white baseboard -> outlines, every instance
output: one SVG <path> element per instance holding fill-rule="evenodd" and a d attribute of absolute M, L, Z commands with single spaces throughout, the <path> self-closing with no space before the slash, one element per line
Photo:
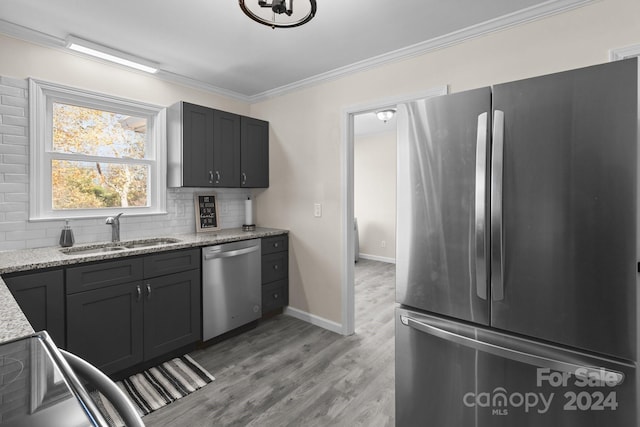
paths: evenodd
<path fill-rule="evenodd" d="M 360 258 L 365 259 L 384 262 L 389 263 L 393 263 L 393 264 L 397 263 L 395 258 L 385 257 L 375 255 L 360 253 L 359 256 Z"/>
<path fill-rule="evenodd" d="M 285 314 L 304 321 L 306 322 L 339 334 L 343 334 L 343 328 L 342 324 L 337 323 L 313 314 L 294 308 L 290 307 L 286 307 L 283 312 Z"/>

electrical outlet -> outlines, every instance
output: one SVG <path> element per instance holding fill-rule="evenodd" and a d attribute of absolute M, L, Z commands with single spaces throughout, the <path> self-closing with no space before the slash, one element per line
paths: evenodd
<path fill-rule="evenodd" d="M 320 203 L 315 203 L 314 206 L 314 217 L 321 217 L 322 215 L 322 207 Z"/>
<path fill-rule="evenodd" d="M 384 240 L 381 241 L 381 246 L 382 248 L 386 248 L 386 241 Z"/>
<path fill-rule="evenodd" d="M 220 206 L 221 214 L 228 214 L 229 210 L 229 208 L 228 203 L 224 202 L 219 202 Z"/>

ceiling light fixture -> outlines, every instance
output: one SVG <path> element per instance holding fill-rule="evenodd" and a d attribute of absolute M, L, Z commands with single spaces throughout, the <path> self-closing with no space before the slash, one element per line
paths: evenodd
<path fill-rule="evenodd" d="M 378 119 L 386 123 L 389 120 L 393 117 L 397 110 L 393 109 L 384 109 L 386 110 L 381 110 L 376 112 L 376 115 Z"/>
<path fill-rule="evenodd" d="M 138 58 L 132 55 L 110 48 L 72 36 L 68 36 L 66 40 L 67 44 L 66 47 L 72 50 L 79 52 L 136 69 L 150 73 L 156 73 L 158 70 L 158 64 Z"/>
<path fill-rule="evenodd" d="M 302 4 L 296 3 L 296 10 L 294 11 L 293 4 L 293 0 L 272 0 L 270 3 L 263 0 L 239 0 L 239 6 L 245 14 L 255 21 L 273 28 L 287 28 L 299 26 L 308 22 L 315 16 L 317 7 L 316 0 L 304 0 Z"/>

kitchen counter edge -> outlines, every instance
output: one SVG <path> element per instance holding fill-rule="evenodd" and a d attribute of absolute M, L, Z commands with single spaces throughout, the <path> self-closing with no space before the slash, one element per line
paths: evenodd
<path fill-rule="evenodd" d="M 51 268 L 90 262 L 183 249 L 215 245 L 235 241 L 288 234 L 287 230 L 264 228 L 256 228 L 256 230 L 247 232 L 240 229 L 229 229 L 208 233 L 157 236 L 157 237 L 178 239 L 180 242 L 148 247 L 100 254 L 82 255 L 67 255 L 60 252 L 60 247 L 52 247 L 20 250 L 0 252 L 0 275 L 11 273 Z M 0 344 L 33 334 L 34 330 L 0 276 Z M 77 245 L 80 246 L 91 246 L 96 244 Z"/>
<path fill-rule="evenodd" d="M 161 238 L 178 239 L 177 243 L 169 243 L 153 246 L 95 254 L 65 254 L 60 251 L 60 247 L 50 247 L 0 252 L 0 275 L 17 272 L 37 270 L 112 259 L 183 249 L 215 245 L 229 242 L 287 234 L 288 230 L 265 228 L 257 228 L 252 231 L 243 231 L 239 228 L 226 229 L 208 233 L 200 233 L 164 235 L 135 239 L 140 240 Z M 75 245 L 79 247 L 91 247 L 104 242 Z M 127 243 L 124 239 L 121 244 Z"/>

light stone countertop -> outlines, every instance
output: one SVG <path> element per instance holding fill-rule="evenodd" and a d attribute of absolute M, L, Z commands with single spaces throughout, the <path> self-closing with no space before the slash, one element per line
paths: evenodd
<path fill-rule="evenodd" d="M 125 244 L 132 241 L 137 242 L 161 238 L 178 239 L 178 243 L 170 243 L 147 247 L 95 254 L 65 254 L 60 251 L 60 247 L 50 247 L 0 252 L 0 274 L 5 274 L 24 271 L 43 269 L 131 256 L 148 254 L 173 250 L 215 245 L 234 241 L 288 234 L 287 230 L 267 228 L 257 228 L 253 231 L 246 232 L 239 228 L 233 228 L 211 232 L 154 236 L 153 238 L 146 238 L 123 240 L 120 244 Z M 34 333 L 33 329 L 7 287 L 4 281 L 0 277 L 0 343 L 23 337 Z M 110 242 L 95 242 L 97 243 L 75 245 L 74 248 L 89 248 L 104 245 Z"/>
<path fill-rule="evenodd" d="M 34 333 L 33 329 L 2 279 L 0 277 L 0 343 L 2 343 L 26 336 L 30 335 Z"/>

